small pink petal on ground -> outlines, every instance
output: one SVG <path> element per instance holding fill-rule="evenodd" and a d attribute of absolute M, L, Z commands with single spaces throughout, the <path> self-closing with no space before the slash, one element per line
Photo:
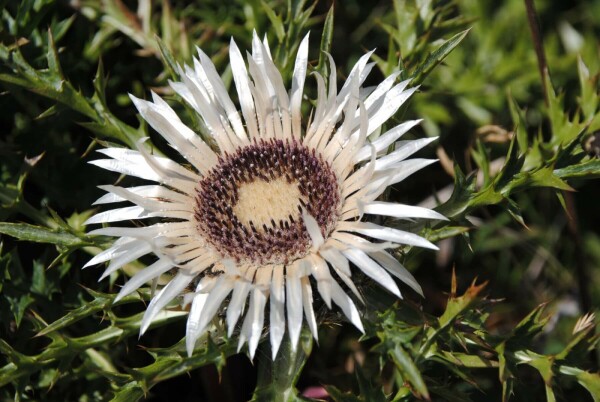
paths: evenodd
<path fill-rule="evenodd" d="M 303 391 L 302 396 L 310 398 L 325 398 L 329 397 L 329 395 L 325 388 L 321 386 L 312 386 L 308 387 Z"/>

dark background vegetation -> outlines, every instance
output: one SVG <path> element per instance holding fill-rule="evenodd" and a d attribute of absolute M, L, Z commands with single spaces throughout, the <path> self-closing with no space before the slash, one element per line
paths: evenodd
<path fill-rule="evenodd" d="M 92 213 L 91 203 L 102 194 L 97 185 L 115 182 L 115 176 L 87 164 L 102 141 L 130 144 L 110 132 L 112 127 L 138 134 L 139 119 L 126 93 L 147 97 L 151 88 L 176 102 L 166 86 L 169 74 L 156 38 L 160 38 L 176 61 L 190 63 L 196 44 L 210 56 L 229 81 L 227 46 L 232 35 L 241 49 L 249 49 L 252 29 L 267 36 L 283 64 L 296 54 L 280 42 L 266 8 L 285 18 L 288 8 L 284 1 L 152 1 L 149 17 L 136 13 L 137 1 L 4 1 L 0 37 L 0 221 L 31 224 L 61 230 L 61 220 L 84 239 L 82 222 Z M 417 204 L 437 193 L 452 188 L 456 176 L 474 174 L 480 166 L 474 153 L 484 150 L 488 161 L 506 157 L 517 124 L 510 107 L 512 98 L 522 111 L 520 127 L 531 140 L 552 141 L 553 135 L 524 1 L 483 2 L 475 0 L 431 2 L 422 15 L 415 17 L 416 1 L 344 1 L 318 1 L 298 36 L 311 30 L 311 67 L 321 69 L 319 47 L 323 33 L 332 32 L 330 49 L 342 80 L 358 57 L 375 47 L 377 65 L 367 83 L 374 85 L 400 65 L 410 78 L 430 53 L 453 36 L 471 27 L 463 41 L 428 75 L 423 77 L 420 91 L 389 125 L 410 118 L 424 118 L 423 124 L 411 133 L 412 138 L 440 136 L 437 143 L 419 154 L 441 160 L 392 189 L 389 197 L 400 202 Z M 475 207 L 452 222 L 460 235 L 440 235 L 440 252 L 411 252 L 401 257 L 425 289 L 425 300 L 405 289 L 408 304 L 434 318 L 447 311 L 448 296 L 462 295 L 474 280 L 488 283 L 471 306 L 465 322 L 457 323 L 457 333 L 478 320 L 491 344 L 508 335 L 527 314 L 544 302 L 547 323 L 519 341 L 529 350 L 548 356 L 561 352 L 572 340 L 572 329 L 580 316 L 600 307 L 600 190 L 592 175 L 568 180 L 575 191 L 566 193 L 546 186 L 510 194 L 519 211 L 518 215 L 504 201 Z M 138 340 L 135 332 L 57 359 L 46 365 L 18 360 L 12 352 L 28 356 L 42 353 L 56 338 L 34 337 L 44 326 L 99 298 L 85 289 L 113 294 L 124 281 L 118 274 L 98 284 L 99 269 L 80 270 L 100 243 L 32 242 L 9 233 L 1 237 L 0 276 L 0 338 L 11 347 L 2 349 L 0 379 L 12 361 L 29 370 L 0 389 L 0 399 L 75 401 L 110 400 L 129 380 L 113 374 L 152 364 L 156 359 L 146 348 L 171 348 L 185 332 L 183 318 L 155 329 Z M 361 343 L 357 332 L 324 307 L 319 310 L 322 323 L 319 345 L 315 344 L 296 385 L 300 391 L 327 384 L 358 396 L 338 396 L 338 401 L 382 400 L 381 386 L 390 401 L 424 397 L 417 392 L 401 395 L 403 385 L 414 391 L 416 387 L 372 348 L 388 336 L 376 337 L 378 319 L 373 311 L 383 311 L 395 302 L 364 281 L 364 292 L 372 297 L 372 333 Z M 540 29 L 553 88 L 564 95 L 563 111 L 571 118 L 582 111 L 578 56 L 589 69 L 595 95 L 599 68 L 600 2 L 580 1 L 562 2 L 536 1 Z M 227 350 L 226 364 L 220 373 L 215 369 L 226 360 L 213 359 L 189 373 L 155 383 L 141 394 L 150 401 L 172 400 L 243 401 L 253 396 L 259 364 Z M 459 400 L 502 400 L 503 385 L 497 368 L 474 369 L 463 375 L 433 361 L 419 366 L 431 390 L 446 388 Z M 547 395 L 539 371 L 523 364 L 515 372 L 513 400 L 543 400 Z M 61 329 L 61 335 L 77 338 L 115 325 L 107 310 L 100 309 Z M 82 96 L 70 102 L 60 99 L 47 89 L 60 82 L 48 63 L 50 30 L 64 76 Z M 600 396 L 552 368 L 558 400 L 599 400 Z M 51 84 L 24 83 L 16 78 L 26 76 L 12 57 L 17 48 L 29 65 Z M 578 368 L 597 373 L 598 350 L 590 339 L 588 348 L 578 355 Z M 98 95 L 94 82 L 103 81 L 103 100 L 89 101 L 100 116 L 96 121 L 72 106 Z M 593 140 L 593 129 L 580 138 L 581 148 L 597 159 L 600 140 Z M 114 307 L 113 314 L 130 317 L 143 310 L 142 302 Z M 333 31 L 327 31 L 326 16 L 333 5 Z M 452 395 L 433 391 L 432 399 L 445 400 Z M 308 78 L 308 96 L 314 95 L 315 82 Z M 451 292 L 453 270 L 456 274 L 457 294 Z M 160 149 L 160 140 L 150 133 Z M 194 116 L 185 117 L 193 126 Z"/>

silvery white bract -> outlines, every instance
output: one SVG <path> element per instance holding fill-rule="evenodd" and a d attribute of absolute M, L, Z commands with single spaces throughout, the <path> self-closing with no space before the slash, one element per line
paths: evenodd
<path fill-rule="evenodd" d="M 375 63 L 368 63 L 372 51 L 360 58 L 338 92 L 335 63 L 330 59 L 329 87 L 315 71 L 318 99 L 310 115 L 302 115 L 301 106 L 307 68 L 308 36 L 300 43 L 289 93 L 271 57 L 269 47 L 255 35 L 246 63 L 233 39 L 230 44 L 230 60 L 239 106 L 233 103 L 211 60 L 200 49 L 193 65 L 179 70 L 181 82 L 170 82 L 171 87 L 200 115 L 210 134 L 208 143 L 183 123 L 171 107 L 153 92 L 151 102 L 130 96 L 143 118 L 188 162 L 186 166 L 149 153 L 141 143 L 137 150 L 109 148 L 98 151 L 108 157 L 90 162 L 100 167 L 155 183 L 133 187 L 101 186 L 107 193 L 96 204 L 128 202 L 134 204 L 98 213 L 86 222 L 91 225 L 160 217 L 160 223 L 144 227 L 104 227 L 89 233 L 118 237 L 113 246 L 95 256 L 86 266 L 110 261 L 102 278 L 146 254 L 154 254 L 157 260 L 131 277 L 119 292 L 116 301 L 169 271 L 176 272 L 167 285 L 155 294 L 143 317 L 141 333 L 145 332 L 159 312 L 175 298 L 192 289 L 185 299 L 192 302 L 186 329 L 187 352 L 191 355 L 197 340 L 206 330 L 226 299 L 225 316 L 230 336 L 242 315 L 238 347 L 248 342 L 249 354 L 253 357 L 265 325 L 265 310 L 268 314 L 268 328 L 274 359 L 287 327 L 293 349 L 298 344 L 303 318 L 317 339 L 317 325 L 313 308 L 313 291 L 315 287 L 328 307 L 335 303 L 360 331 L 364 329 L 349 290 L 359 301 L 362 297 L 352 281 L 352 272 L 358 269 L 395 295 L 402 297 L 393 275 L 421 294 L 421 288 L 414 278 L 387 250 L 402 244 L 436 249 L 434 245 L 415 234 L 369 222 L 362 216 L 379 215 L 397 218 L 445 219 L 433 210 L 377 200 L 385 189 L 435 161 L 407 158 L 435 139 L 397 141 L 420 121 L 406 121 L 371 141 L 367 138 L 382 126 L 415 91 L 406 81 L 396 84 L 397 73 L 390 76 L 373 89 L 360 87 Z"/>

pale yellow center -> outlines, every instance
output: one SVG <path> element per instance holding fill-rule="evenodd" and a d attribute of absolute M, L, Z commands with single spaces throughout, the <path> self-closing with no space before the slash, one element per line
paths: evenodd
<path fill-rule="evenodd" d="M 238 188 L 238 200 L 233 209 L 233 211 L 241 223 L 249 226 L 251 220 L 257 230 L 262 230 L 263 224 L 268 227 L 272 226 L 271 219 L 278 225 L 280 221 L 288 221 L 290 215 L 295 218 L 299 215 L 298 207 L 302 196 L 296 183 L 289 183 L 284 176 L 270 181 L 266 181 L 259 179 L 252 182 L 241 184 Z"/>

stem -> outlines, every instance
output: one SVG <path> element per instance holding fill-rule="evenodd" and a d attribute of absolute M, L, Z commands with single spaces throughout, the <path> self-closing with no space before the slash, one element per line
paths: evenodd
<path fill-rule="evenodd" d="M 302 332 L 301 338 L 296 350 L 292 350 L 291 343 L 287 334 L 284 337 L 278 353 L 274 360 L 272 360 L 270 342 L 264 342 L 258 352 L 258 375 L 257 384 L 252 401 L 277 401 L 288 402 L 300 400 L 297 395 L 296 384 L 308 357 L 311 351 L 313 342 L 311 334 L 304 328 Z"/>
<path fill-rule="evenodd" d="M 530 29 L 534 47 L 536 53 L 539 71 L 542 83 L 543 91 L 546 105 L 550 104 L 549 103 L 547 92 L 545 74 L 549 72 L 543 46 L 543 41 L 541 37 L 538 21 L 538 17 L 533 0 L 524 0 Z"/>
<path fill-rule="evenodd" d="M 565 201 L 567 212 L 568 229 L 574 242 L 575 248 L 576 272 L 580 298 L 580 307 L 585 312 L 591 311 L 592 306 L 591 297 L 588 286 L 590 278 L 581 238 L 579 231 L 578 218 L 575 202 L 573 194 L 567 191 L 562 191 Z M 546 75 L 549 76 L 547 63 L 539 27 L 537 14 L 533 0 L 524 0 L 527 11 L 527 16 L 538 63 L 545 100 L 546 106 L 549 106 L 549 101 L 547 87 L 549 80 L 546 80 Z"/>

